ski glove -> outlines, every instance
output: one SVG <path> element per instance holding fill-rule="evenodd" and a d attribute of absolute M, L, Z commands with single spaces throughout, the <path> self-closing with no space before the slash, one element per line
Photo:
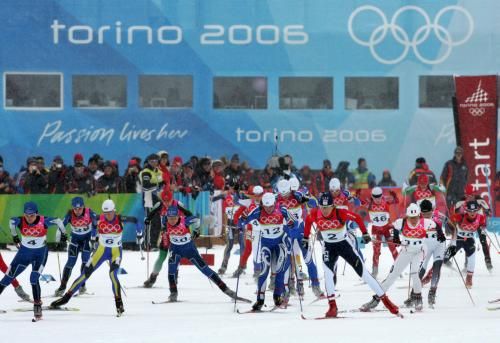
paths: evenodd
<path fill-rule="evenodd" d="M 142 236 L 142 232 L 141 234 L 137 234 L 136 237 L 136 241 L 137 245 L 141 245 L 143 243 L 144 239 L 143 234 Z"/>
<path fill-rule="evenodd" d="M 393 243 L 397 244 L 401 244 L 401 241 L 399 237 L 399 231 L 395 229 L 393 229 L 393 240 L 392 238 Z"/>
<path fill-rule="evenodd" d="M 62 243 L 66 243 L 68 239 L 68 237 L 65 233 L 61 233 L 60 242 Z"/>
<path fill-rule="evenodd" d="M 309 246 L 309 239 L 305 238 L 302 238 L 301 243 L 302 248 L 306 250 L 308 250 Z"/>
<path fill-rule="evenodd" d="M 13 241 L 17 248 L 18 246 L 18 249 L 21 243 L 21 241 L 17 235 L 15 236 L 13 236 Z"/>
<path fill-rule="evenodd" d="M 481 231 L 479 234 L 479 239 L 481 244 L 483 245 L 487 243 L 486 239 L 486 235 L 485 232 Z"/>
<path fill-rule="evenodd" d="M 457 252 L 457 250 L 455 245 L 450 245 L 452 246 L 449 246 L 446 252 L 446 255 L 449 256 L 450 260 Z"/>
<path fill-rule="evenodd" d="M 371 242 L 371 239 L 372 241 L 370 234 L 368 233 L 366 233 L 362 235 L 362 240 L 364 244 L 366 244 L 370 242 Z"/>
<path fill-rule="evenodd" d="M 438 242 L 445 242 L 446 240 L 446 238 L 443 232 L 441 231 L 443 230 L 439 230 L 438 232 L 437 230 L 437 238 Z"/>

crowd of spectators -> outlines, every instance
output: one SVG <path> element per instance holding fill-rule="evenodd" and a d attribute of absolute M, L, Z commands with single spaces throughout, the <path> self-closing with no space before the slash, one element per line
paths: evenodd
<path fill-rule="evenodd" d="M 56 194 L 67 193 L 92 195 L 98 193 L 141 193 L 140 171 L 146 167 L 155 170 L 164 166 L 168 168 L 170 175 L 171 190 L 192 194 L 203 191 L 223 190 L 230 180 L 242 189 L 250 185 L 259 184 L 269 190 L 282 177 L 298 177 L 313 195 L 328 190 L 329 181 L 334 177 L 338 178 L 343 186 L 355 190 L 378 186 L 387 187 L 394 187 L 398 184 L 393 180 L 389 170 L 384 170 L 378 182 L 376 176 L 370 172 L 366 159 L 358 158 L 356 168 L 351 168 L 349 161 L 340 161 L 334 169 L 330 160 L 324 159 L 320 170 L 314 169 L 307 165 L 297 168 L 291 155 L 271 157 L 263 170 L 255 170 L 245 161 L 240 161 L 238 154 L 234 154 L 229 160 L 224 156 L 218 159 L 192 156 L 186 161 L 180 156 L 170 157 L 167 151 L 161 151 L 145 158 L 135 157 L 131 158 L 123 175 L 119 175 L 119 166 L 115 160 L 105 160 L 100 154 L 95 154 L 88 158 L 86 163 L 83 155 L 79 153 L 75 154 L 71 163 L 66 163 L 61 156 L 55 156 L 48 166 L 42 156 L 29 157 L 26 162 L 16 174 L 9 174 L 3 167 L 3 160 L 0 155 L 0 194 Z M 410 172 L 407 179 L 409 185 L 415 184 L 419 175 L 424 174 L 429 176 L 430 183 L 441 183 L 453 188 L 453 193 L 459 193 L 467 178 L 467 167 L 463 159 L 463 148 L 457 147 L 453 158 L 445 163 L 440 179 L 431 171 L 424 157 L 418 157 L 415 162 L 415 167 Z"/>

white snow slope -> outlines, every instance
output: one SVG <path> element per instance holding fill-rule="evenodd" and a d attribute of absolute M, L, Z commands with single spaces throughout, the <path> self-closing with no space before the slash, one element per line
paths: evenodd
<path fill-rule="evenodd" d="M 247 314 L 233 313 L 234 303 L 193 266 L 181 266 L 179 274 L 179 303 L 154 305 L 150 302 L 164 300 L 169 296 L 166 263 L 153 289 L 136 288 L 146 279 L 146 261 L 141 261 L 138 252 L 125 251 L 122 265 L 129 274 L 119 277 L 126 292 L 124 299 L 126 312 L 121 318 L 115 317 L 115 307 L 106 263 L 92 275 L 87 285 L 88 290 L 96 295 L 73 298 L 67 306 L 80 308 L 80 312 L 66 312 L 44 311 L 43 321 L 31 323 L 32 312 L 13 312 L 17 308 L 32 308 L 29 303 L 19 301 L 11 286 L 0 296 L 0 309 L 8 311 L 0 316 L 0 342 L 86 342 L 288 342 L 392 342 L 496 342 L 500 342 L 500 311 L 487 311 L 488 300 L 500 297 L 500 256 L 492 247 L 493 273 L 489 273 L 485 268 L 482 250 L 477 254 L 474 284 L 471 292 L 476 305 L 472 304 L 457 271 L 443 266 L 435 310 L 427 307 L 428 286 L 423 290 L 424 310 L 420 313 L 410 314 L 408 309 L 402 309 L 405 319 L 396 318 L 388 312 L 360 313 L 342 313 L 346 318 L 333 320 L 307 321 L 301 319 L 298 298 L 292 296 L 290 308 L 269 313 Z M 349 265 L 343 275 L 344 260 L 339 260 L 338 293 L 340 297 L 337 301 L 339 310 L 355 309 L 372 298 L 372 291 L 365 285 L 360 285 L 360 280 Z M 304 314 L 309 317 L 321 316 L 327 309 L 326 299 L 310 305 L 314 297 L 307 286 L 303 306 Z M 406 271 L 387 293 L 396 304 L 402 304 L 407 296 L 408 275 Z M 247 274 L 240 279 L 239 294 L 254 301 L 256 287 L 251 276 L 253 266 L 249 263 Z M 383 247 L 379 277 L 384 278 L 393 262 L 388 250 Z M 51 252 L 44 273 L 50 273 L 59 281 L 57 254 Z M 50 297 L 58 286 L 58 282 L 42 283 L 45 306 L 55 299 Z M 25 290 L 31 293 L 29 282 L 30 267 L 18 278 Z M 215 271 L 221 262 L 222 246 L 208 251 L 216 254 Z M 232 275 L 239 257 L 232 254 L 228 271 Z M 1 251 L 8 264 L 14 256 L 15 251 Z M 223 277 L 232 290 L 236 288 L 236 279 Z M 371 245 L 364 251 L 371 271 Z M 269 308 L 272 303 L 272 293 L 266 292 L 266 302 Z M 321 261 L 321 247 L 316 245 L 316 260 Z M 465 254 L 459 253 L 456 260 L 462 267 Z M 240 310 L 250 309 L 251 304 L 237 303 Z M 73 272 L 71 281 L 78 277 L 79 261 Z M 66 253 L 60 253 L 61 269 L 66 261 Z M 154 251 L 150 256 L 151 269 L 157 255 Z M 319 266 L 321 279 L 323 267 Z"/>

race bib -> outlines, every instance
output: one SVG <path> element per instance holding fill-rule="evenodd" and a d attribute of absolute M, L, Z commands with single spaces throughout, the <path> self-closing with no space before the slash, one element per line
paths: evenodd
<path fill-rule="evenodd" d="M 46 237 L 45 236 L 41 237 L 37 237 L 23 236 L 21 242 L 22 245 L 28 248 L 34 249 L 35 248 L 39 248 L 45 246 L 46 241 Z"/>
<path fill-rule="evenodd" d="M 281 225 L 277 226 L 261 226 L 261 232 L 262 238 L 267 238 L 271 239 L 280 237 L 284 232 L 283 227 L 284 226 Z"/>
<path fill-rule="evenodd" d="M 110 235 L 103 234 L 99 235 L 99 244 L 104 246 L 107 247 L 120 247 L 122 244 L 122 236 L 120 235 Z"/>
<path fill-rule="evenodd" d="M 181 245 L 187 244 L 187 243 L 191 241 L 191 234 L 189 233 L 187 233 L 183 235 L 170 235 L 170 241 L 172 244 Z"/>
<path fill-rule="evenodd" d="M 390 217 L 389 218 L 389 213 L 385 212 L 371 212 L 370 210 L 369 214 L 371 222 L 373 226 L 384 226 L 388 224 Z"/>

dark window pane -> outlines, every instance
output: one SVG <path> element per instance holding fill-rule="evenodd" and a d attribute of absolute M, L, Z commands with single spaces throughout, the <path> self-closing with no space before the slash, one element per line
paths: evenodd
<path fill-rule="evenodd" d="M 399 80 L 395 77 L 347 77 L 345 80 L 345 108 L 348 110 L 354 110 L 361 109 L 365 110 L 376 109 L 399 109 Z"/>
<path fill-rule="evenodd" d="M 419 106 L 426 108 L 452 108 L 452 103 L 451 99 L 454 94 L 454 84 L 452 76 L 419 76 Z"/>
<path fill-rule="evenodd" d="M 41 109 L 62 108 L 62 89 L 61 91 L 62 77 L 60 74 L 25 74 L 5 73 L 5 98 L 4 100 L 5 108 L 24 108 Z"/>
<path fill-rule="evenodd" d="M 213 107 L 216 109 L 267 109 L 267 78 L 261 77 L 215 77 L 214 82 Z"/>
<path fill-rule="evenodd" d="M 109 108 L 122 108 L 127 106 L 126 80 L 126 76 L 114 75 L 74 75 L 72 81 L 72 85 L 73 107 L 77 107 L 100 108 L 104 107 Z"/>
<path fill-rule="evenodd" d="M 174 76 L 152 75 L 141 75 L 139 78 L 140 107 L 149 108 L 187 108 L 192 107 L 193 101 L 193 84 L 191 76 Z"/>
<path fill-rule="evenodd" d="M 321 77 L 283 77 L 279 79 L 280 109 L 333 109 L 333 78 Z"/>

